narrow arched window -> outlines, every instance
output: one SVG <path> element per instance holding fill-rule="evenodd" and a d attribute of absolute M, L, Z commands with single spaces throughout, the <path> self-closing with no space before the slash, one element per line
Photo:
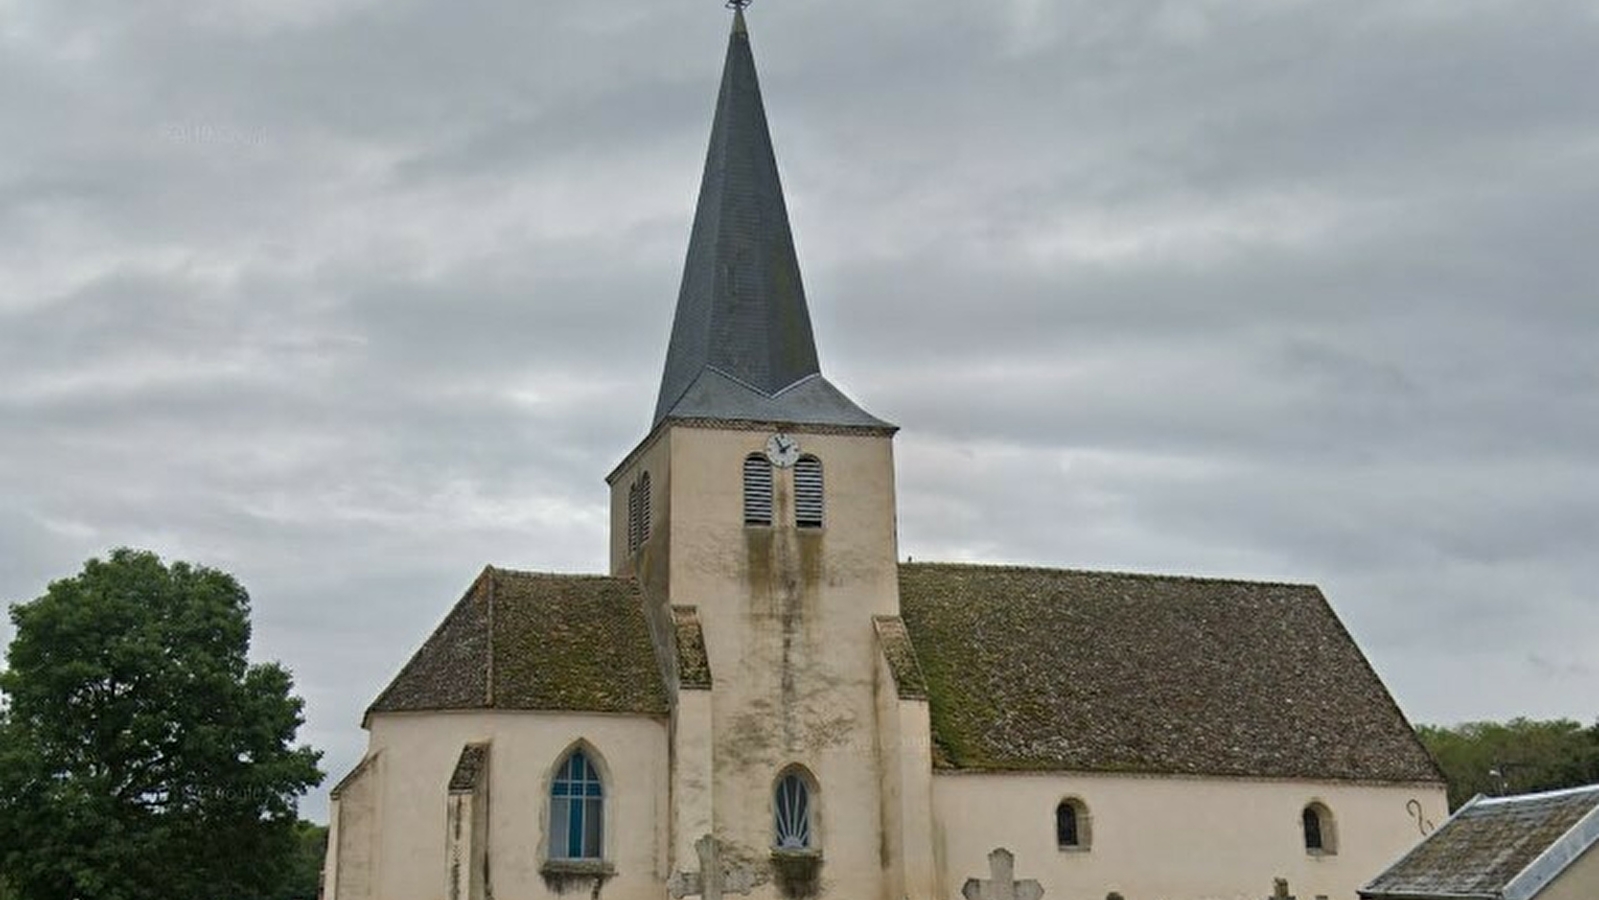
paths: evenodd
<path fill-rule="evenodd" d="M 1320 802 L 1313 802 L 1305 807 L 1302 812 L 1302 828 L 1304 843 L 1307 852 L 1314 855 L 1328 855 L 1336 852 L 1336 830 L 1330 810 Z"/>
<path fill-rule="evenodd" d="M 1078 798 L 1067 798 L 1059 803 L 1055 812 L 1055 819 L 1057 846 L 1063 850 L 1083 850 L 1088 848 L 1090 841 L 1089 820 L 1086 806 Z"/>
<path fill-rule="evenodd" d="M 549 824 L 549 858 L 554 859 L 597 859 L 602 856 L 604 819 L 603 786 L 598 772 L 582 749 L 573 751 L 559 766 L 551 785 Z"/>
<path fill-rule="evenodd" d="M 641 476 L 638 483 L 639 495 L 639 508 L 638 547 L 642 545 L 649 540 L 651 529 L 651 481 L 649 473 L 645 472 Z"/>
<path fill-rule="evenodd" d="M 810 785 L 800 773 L 791 771 L 783 776 L 776 785 L 774 801 L 774 844 L 777 849 L 788 850 L 802 850 L 811 848 L 812 842 Z"/>
<path fill-rule="evenodd" d="M 639 486 L 636 481 L 629 486 L 627 520 L 627 549 L 629 554 L 636 552 L 640 545 L 640 519 Z"/>
<path fill-rule="evenodd" d="M 761 454 L 752 454 L 745 458 L 743 469 L 744 521 L 747 526 L 770 526 L 772 522 L 773 475 L 771 463 Z"/>
<path fill-rule="evenodd" d="M 794 467 L 795 503 L 795 515 L 796 525 L 801 528 L 821 528 L 823 524 L 824 505 L 823 500 L 823 471 L 821 461 L 813 456 L 806 455 L 799 458 Z"/>

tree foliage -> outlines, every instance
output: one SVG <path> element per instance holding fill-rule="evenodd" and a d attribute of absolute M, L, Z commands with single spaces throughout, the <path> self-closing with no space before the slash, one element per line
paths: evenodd
<path fill-rule="evenodd" d="M 1450 807 L 1456 808 L 1479 793 L 1494 796 L 1558 789 L 1599 782 L 1599 725 L 1587 728 L 1574 721 L 1565 719 L 1541 721 L 1518 718 L 1503 723 L 1486 721 L 1464 723 L 1453 727 L 1420 725 L 1417 732 L 1445 774 L 1448 783 Z"/>
<path fill-rule="evenodd" d="M 285 883 L 298 851 L 296 798 L 321 781 L 316 751 L 294 744 L 303 708 L 283 667 L 249 664 L 249 601 L 245 590 L 226 573 L 178 562 L 168 566 L 152 553 L 122 549 L 87 563 L 80 574 L 52 583 L 43 596 L 10 609 L 16 632 L 0 682 L 6 705 L 0 716 L 0 877 L 28 900 L 195 900 L 268 898 Z"/>
<path fill-rule="evenodd" d="M 296 852 L 288 877 L 279 889 L 271 895 L 272 900 L 315 900 L 319 895 L 322 868 L 325 856 L 328 836 L 328 827 L 301 820 L 295 827 Z"/>

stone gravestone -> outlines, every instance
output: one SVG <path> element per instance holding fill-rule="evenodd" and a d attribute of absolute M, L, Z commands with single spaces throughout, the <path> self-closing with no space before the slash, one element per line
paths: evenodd
<path fill-rule="evenodd" d="M 1274 878 L 1274 889 L 1272 894 L 1270 900 L 1297 900 L 1289 892 L 1289 884 L 1286 878 Z"/>
<path fill-rule="evenodd" d="M 756 873 L 747 866 L 724 867 L 721 860 L 721 850 L 719 842 L 707 833 L 696 842 L 695 847 L 700 863 L 700 871 L 696 873 L 680 872 L 673 875 L 668 882 L 668 889 L 671 896 L 677 900 L 690 896 L 698 895 L 704 900 L 721 900 L 726 893 L 748 895 L 758 882 Z"/>
<path fill-rule="evenodd" d="M 1014 877 L 1014 855 L 1004 848 L 997 848 L 988 855 L 991 877 L 988 881 L 970 877 L 961 889 L 964 900 L 1040 900 L 1044 892 L 1040 882 L 1032 879 L 1017 881 Z"/>

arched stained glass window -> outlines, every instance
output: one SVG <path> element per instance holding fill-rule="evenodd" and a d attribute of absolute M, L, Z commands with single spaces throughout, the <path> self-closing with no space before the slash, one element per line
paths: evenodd
<path fill-rule="evenodd" d="M 782 777 L 777 783 L 774 801 L 774 843 L 777 849 L 794 850 L 809 849 L 812 845 L 810 788 L 807 781 L 798 772 L 790 772 Z"/>
<path fill-rule="evenodd" d="M 573 751 L 559 767 L 551 784 L 549 835 L 549 858 L 554 859 L 600 859 L 603 851 L 603 786 L 598 772 L 584 752 L 579 749 Z"/>

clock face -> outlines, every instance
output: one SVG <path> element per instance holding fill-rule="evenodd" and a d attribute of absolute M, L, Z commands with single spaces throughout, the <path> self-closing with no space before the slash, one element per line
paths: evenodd
<path fill-rule="evenodd" d="M 769 438 L 766 445 L 766 454 L 771 463 L 780 468 L 786 468 L 792 466 L 798 459 L 800 451 L 799 444 L 796 438 L 785 433 L 776 433 Z"/>

